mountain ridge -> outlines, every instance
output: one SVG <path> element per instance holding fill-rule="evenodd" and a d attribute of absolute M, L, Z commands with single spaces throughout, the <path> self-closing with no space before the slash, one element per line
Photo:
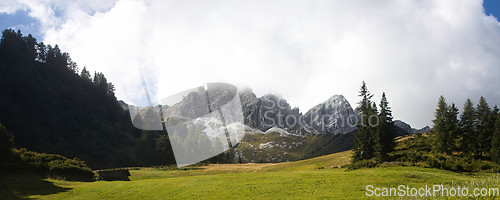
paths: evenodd
<path fill-rule="evenodd" d="M 239 98 L 241 102 L 245 133 L 238 145 L 225 153 L 234 162 L 276 162 L 291 161 L 343 151 L 353 148 L 353 142 L 357 129 L 355 122 L 360 118 L 343 95 L 336 94 L 313 107 L 304 114 L 296 107 L 292 107 L 283 96 L 272 94 L 267 94 L 257 97 L 250 88 L 239 90 Z M 168 107 L 168 113 L 177 113 L 176 109 L 180 108 L 191 110 L 191 105 L 198 105 L 204 103 L 203 98 L 190 98 L 196 96 L 203 95 L 204 91 L 191 91 L 182 101 Z M 396 120 L 394 134 L 398 136 L 408 135 L 413 133 L 411 126 L 399 120 Z M 220 91 L 215 93 L 224 94 Z M 219 104 L 217 102 L 209 102 Z"/>
<path fill-rule="evenodd" d="M 280 128 L 287 132 L 300 135 L 313 134 L 343 134 L 351 132 L 357 129 L 355 122 L 361 118 L 352 107 L 349 102 L 343 95 L 339 94 L 332 95 L 331 97 L 313 107 L 303 114 L 298 107 L 293 107 L 288 103 L 286 99 L 279 95 L 270 93 L 257 97 L 250 88 L 239 89 L 239 94 L 244 120 L 244 124 L 255 131 L 265 132 L 272 128 Z M 177 106 L 181 111 L 175 107 L 162 106 L 166 113 L 175 114 L 173 115 L 188 118 L 196 117 L 195 111 L 200 109 L 191 110 L 193 107 L 202 109 L 204 114 L 209 112 L 199 104 L 206 103 L 205 99 L 199 96 L 202 92 L 200 88 L 200 91 L 194 91 L 188 94 Z M 420 132 L 424 132 L 431 129 L 427 126 L 421 129 L 416 129 L 401 120 L 394 120 L 394 125 L 400 128 L 409 134 Z M 119 101 L 121 106 L 126 108 L 127 104 L 123 101 Z M 190 112 L 182 111 L 187 109 Z"/>
<path fill-rule="evenodd" d="M 357 132 L 357 127 L 353 124 L 348 124 L 361 118 L 351 106 L 348 100 L 341 94 L 336 94 L 313 107 L 304 114 L 296 107 L 292 107 L 283 96 L 272 94 L 267 94 L 257 97 L 250 88 L 240 90 L 239 96 L 241 101 L 243 116 L 244 114 L 245 134 L 239 144 L 235 148 L 223 154 L 230 154 L 229 158 L 234 162 L 278 162 L 298 160 L 348 150 L 354 147 L 353 141 Z M 427 127 L 420 129 L 413 128 L 402 120 L 394 120 L 394 133 L 395 137 L 413 134 L 420 132 L 427 132 L 431 129 Z M 302 123 L 289 124 L 285 123 L 278 123 L 288 119 L 302 119 Z M 275 124 L 265 124 L 270 122 L 278 122 Z M 183 102 L 185 106 L 190 103 Z"/>

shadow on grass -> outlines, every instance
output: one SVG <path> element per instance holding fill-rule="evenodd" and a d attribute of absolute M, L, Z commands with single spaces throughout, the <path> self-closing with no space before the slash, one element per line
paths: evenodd
<path fill-rule="evenodd" d="M 45 180 L 36 174 L 24 172 L 26 173 L 19 172 L 13 173 L 7 173 L 3 172 L 5 173 L 0 173 L 0 199 L 8 199 L 17 200 L 26 199 L 30 199 L 29 196 L 34 195 L 46 195 L 58 193 L 67 191 L 70 189 L 57 186 L 50 182 Z"/>

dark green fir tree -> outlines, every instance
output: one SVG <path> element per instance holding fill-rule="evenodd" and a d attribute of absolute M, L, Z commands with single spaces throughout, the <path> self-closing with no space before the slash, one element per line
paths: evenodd
<path fill-rule="evenodd" d="M 371 99 L 373 96 L 368 90 L 365 82 L 363 80 L 362 86 L 359 92 L 359 96 L 363 99 L 358 103 L 358 109 L 361 119 L 358 125 L 358 133 L 355 138 L 355 145 L 353 158 L 353 162 L 366 159 L 372 159 L 375 155 L 374 147 L 375 145 L 375 136 L 377 129 L 378 120 L 377 111 Z"/>
<path fill-rule="evenodd" d="M 382 96 L 381 101 L 379 105 L 380 109 L 379 118 L 379 123 L 377 127 L 376 142 L 375 148 L 376 152 L 377 159 L 381 161 L 388 161 L 388 153 L 392 152 L 395 146 L 394 138 L 393 119 L 391 109 L 387 100 L 385 93 L 383 93 Z"/>

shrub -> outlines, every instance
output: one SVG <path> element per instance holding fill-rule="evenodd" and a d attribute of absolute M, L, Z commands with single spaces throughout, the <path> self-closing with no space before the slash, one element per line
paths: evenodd
<path fill-rule="evenodd" d="M 101 170 L 97 171 L 98 175 L 97 179 L 99 180 L 112 181 L 130 181 L 129 176 L 131 175 L 129 171 L 126 169 L 111 169 L 107 170 Z"/>
<path fill-rule="evenodd" d="M 441 166 L 440 162 L 434 158 L 433 157 L 429 157 L 426 159 L 426 163 L 427 163 L 429 167 L 434 168 L 440 168 Z"/>
<path fill-rule="evenodd" d="M 14 150 L 14 153 L 18 155 L 22 161 L 30 168 L 43 175 L 50 178 L 61 178 L 66 180 L 83 181 L 90 181 L 94 180 L 94 174 L 90 168 L 82 161 L 76 158 L 74 159 L 69 159 L 63 156 L 55 154 L 49 154 L 32 152 L 25 149 L 18 150 Z"/>
<path fill-rule="evenodd" d="M 405 163 L 397 161 L 392 161 L 394 162 L 385 162 L 379 165 L 381 167 L 389 167 L 402 166 L 406 166 Z"/>
<path fill-rule="evenodd" d="M 482 163 L 480 169 L 483 170 L 487 170 L 492 168 L 492 166 L 487 163 L 483 163 L 483 165 Z"/>
<path fill-rule="evenodd" d="M 426 155 L 422 152 L 420 152 L 412 150 L 402 150 L 404 151 L 399 151 L 392 154 L 391 155 L 391 159 L 395 161 L 405 162 L 409 162 L 414 163 L 421 162 L 426 160 L 428 156 Z"/>
<path fill-rule="evenodd" d="M 369 159 L 371 160 L 361 160 L 345 166 L 348 170 L 352 170 L 364 168 L 370 168 L 375 167 L 377 166 L 377 162 L 373 159 Z"/>
<path fill-rule="evenodd" d="M 430 152 L 432 149 L 430 138 L 417 133 L 418 134 L 415 134 L 413 138 L 409 138 L 403 141 L 402 142 L 405 148 L 403 149 L 409 149 L 417 151 L 428 152 Z"/>

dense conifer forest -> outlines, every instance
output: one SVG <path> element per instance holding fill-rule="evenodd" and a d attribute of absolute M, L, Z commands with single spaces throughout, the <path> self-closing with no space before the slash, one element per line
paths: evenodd
<path fill-rule="evenodd" d="M 3 31 L 0 48 L 0 122 L 14 135 L 15 147 L 43 153 L 55 153 L 71 158 L 78 158 L 85 161 L 91 168 L 106 168 L 124 166 L 138 166 L 170 164 L 175 163 L 172 152 L 168 145 L 168 137 L 164 136 L 160 139 L 161 132 L 141 131 L 133 127 L 127 110 L 120 106 L 114 94 L 114 86 L 106 79 L 105 75 L 99 72 L 90 73 L 85 67 L 78 66 L 67 53 L 63 52 L 57 45 L 51 45 L 39 42 L 30 35 L 24 37 L 21 32 L 9 29 Z"/>

